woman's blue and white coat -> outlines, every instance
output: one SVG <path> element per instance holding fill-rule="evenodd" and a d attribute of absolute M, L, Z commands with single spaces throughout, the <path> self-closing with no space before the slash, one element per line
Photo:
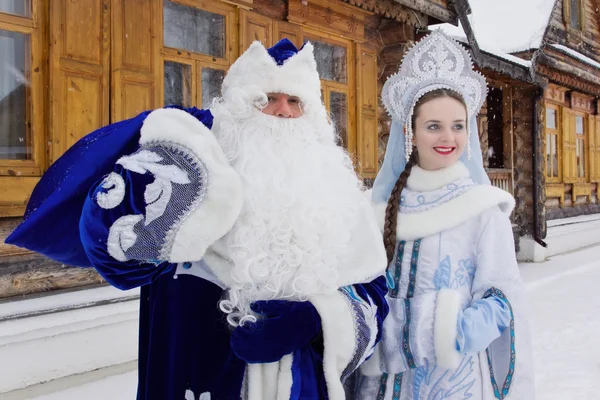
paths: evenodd
<path fill-rule="evenodd" d="M 510 194 L 492 186 L 475 184 L 463 164 L 459 162 L 453 166 L 440 171 L 427 171 L 415 166 L 403 191 L 398 218 L 396 255 L 387 270 L 389 314 L 384 322 L 383 337 L 374 355 L 359 371 L 358 398 L 387 400 L 534 399 L 530 336 L 523 309 L 522 297 L 524 292 L 515 257 L 513 234 L 509 216 L 514 206 L 514 200 Z M 376 204 L 375 208 L 382 228 L 386 204 Z"/>

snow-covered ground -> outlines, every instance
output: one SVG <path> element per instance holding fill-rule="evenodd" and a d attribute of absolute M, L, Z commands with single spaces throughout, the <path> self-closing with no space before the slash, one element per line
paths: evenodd
<path fill-rule="evenodd" d="M 533 341 L 536 373 L 537 399 L 543 400 L 590 399 L 600 399 L 597 386 L 600 378 L 600 297 L 597 286 L 600 282 L 600 245 L 568 255 L 558 256 L 545 263 L 523 265 L 522 274 L 528 286 L 528 292 L 532 316 Z"/>
<path fill-rule="evenodd" d="M 600 245 L 566 255 L 557 256 L 546 262 L 535 264 L 521 264 L 522 275 L 527 285 L 534 333 L 534 351 L 536 371 L 537 400 L 598 399 L 596 384 L 600 377 L 600 317 L 600 296 L 597 292 L 600 279 Z M 122 372 L 112 376 L 103 376 L 93 381 L 81 384 L 81 378 L 68 378 L 57 384 L 40 385 L 33 390 L 10 394 L 5 397 L 0 393 L 0 399 L 15 400 L 27 399 L 44 400 L 93 400 L 97 399 L 130 400 L 135 399 L 136 383 L 136 371 Z"/>

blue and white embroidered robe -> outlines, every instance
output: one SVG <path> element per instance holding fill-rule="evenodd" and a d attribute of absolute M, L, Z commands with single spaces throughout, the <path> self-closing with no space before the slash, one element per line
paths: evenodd
<path fill-rule="evenodd" d="M 515 256 L 513 235 L 509 215 L 514 206 L 514 199 L 507 193 L 491 186 L 477 185 L 470 179 L 467 169 L 460 162 L 449 168 L 438 171 L 427 171 L 414 167 L 401 196 L 401 203 L 398 218 L 396 255 L 387 272 L 390 311 L 384 323 L 383 336 L 374 356 L 359 369 L 359 399 L 408 400 L 508 399 L 513 400 L 534 400 L 530 336 L 522 301 L 524 290 Z M 481 343 L 471 345 L 465 341 L 483 342 L 492 331 L 492 335 L 482 348 L 469 352 L 457 350 L 462 346 L 481 347 Z M 384 219 L 385 204 L 375 205 L 381 227 Z M 484 318 L 463 318 L 470 313 L 480 313 Z"/>
<path fill-rule="evenodd" d="M 230 347 L 230 328 L 217 305 L 229 278 L 225 257 L 227 250 L 219 239 L 233 226 L 241 207 L 241 187 L 235 171 L 230 167 L 211 132 L 212 116 L 207 110 L 166 108 L 144 113 L 135 118 L 105 127 L 83 138 L 52 166 L 34 191 L 24 221 L 6 241 L 36 251 L 66 264 L 95 268 L 111 284 L 122 289 L 141 287 L 138 400 L 293 399 L 321 398 L 341 399 L 345 397 L 343 382 L 373 351 L 387 307 L 385 300 L 385 254 L 372 210 L 367 207 L 357 218 L 364 231 L 358 241 L 372 248 L 340 274 L 339 290 L 309 297 L 321 317 L 322 336 L 277 363 L 247 365 L 234 355 Z"/>

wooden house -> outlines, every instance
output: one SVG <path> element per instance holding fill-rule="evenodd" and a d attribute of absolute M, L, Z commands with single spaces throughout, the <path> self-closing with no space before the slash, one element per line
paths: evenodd
<path fill-rule="evenodd" d="M 518 246 L 520 259 L 540 261 L 549 256 L 600 242 L 600 206 L 598 189 L 600 180 L 600 119 L 599 111 L 600 83 L 600 12 L 597 0 L 543 0 L 535 2 L 512 0 L 492 4 L 482 0 L 456 0 L 457 11 L 464 31 L 444 24 L 449 33 L 462 34 L 474 51 L 475 58 L 491 86 L 488 106 L 497 86 L 495 82 L 506 82 L 506 78 L 516 78 L 521 81 L 512 91 L 513 102 L 504 101 L 502 106 L 512 105 L 515 118 L 506 120 L 503 112 L 503 132 L 512 132 L 513 143 L 510 170 L 514 180 L 511 186 L 517 202 L 514 221 L 518 228 Z M 525 67 L 526 75 L 515 74 L 513 70 L 499 66 L 506 61 Z M 498 140 L 498 135 L 489 130 L 489 141 Z"/>

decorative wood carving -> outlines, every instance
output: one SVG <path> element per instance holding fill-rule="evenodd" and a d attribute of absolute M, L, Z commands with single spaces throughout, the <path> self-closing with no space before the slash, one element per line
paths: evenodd
<path fill-rule="evenodd" d="M 545 99 L 550 101 L 554 103 L 557 103 L 564 106 L 569 106 L 566 94 L 570 89 L 553 84 L 549 84 L 545 93 Z"/>
<path fill-rule="evenodd" d="M 328 31 L 341 36 L 355 40 L 360 42 L 364 41 L 364 19 L 368 12 L 339 2 L 335 3 L 327 0 L 312 0 L 308 1 L 300 0 L 289 0 L 288 20 L 293 23 Z"/>
<path fill-rule="evenodd" d="M 459 23 L 456 13 L 448 6 L 447 1 L 433 0 L 394 0 L 395 2 L 414 10 L 418 11 L 444 22 L 455 24 Z M 382 0 L 370 0 L 373 3 L 377 2 L 378 4 Z M 368 2 L 369 0 L 363 0 Z"/>
<path fill-rule="evenodd" d="M 577 92 L 571 92 L 571 108 L 575 110 L 585 112 L 589 114 L 594 113 L 594 97 L 585 95 Z"/>
<path fill-rule="evenodd" d="M 422 28 L 428 26 L 428 19 L 426 15 L 411 8 L 402 5 L 392 0 L 340 0 L 347 3 L 375 13 L 378 15 L 404 23 L 412 25 L 418 28 Z"/>
<path fill-rule="evenodd" d="M 537 72 L 552 81 L 570 88 L 582 91 L 596 96 L 600 96 L 600 84 L 595 84 L 589 83 L 577 77 L 555 69 L 543 64 L 538 64 Z"/>

